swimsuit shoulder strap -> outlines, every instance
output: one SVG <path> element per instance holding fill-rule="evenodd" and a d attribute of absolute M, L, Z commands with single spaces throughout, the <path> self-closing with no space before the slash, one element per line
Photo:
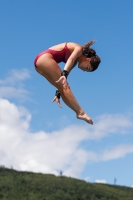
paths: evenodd
<path fill-rule="evenodd" d="M 67 44 L 68 42 L 65 43 L 65 48 L 67 48 L 68 50 Z"/>

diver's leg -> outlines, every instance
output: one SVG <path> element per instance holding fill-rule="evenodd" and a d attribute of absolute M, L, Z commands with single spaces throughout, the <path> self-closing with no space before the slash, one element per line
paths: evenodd
<path fill-rule="evenodd" d="M 93 124 L 93 122 L 91 118 L 85 113 L 79 104 L 71 91 L 69 85 L 67 89 L 64 89 L 61 83 L 56 83 L 56 81 L 60 78 L 61 72 L 61 70 L 57 63 L 50 57 L 52 55 L 46 54 L 40 58 L 36 65 L 37 67 L 36 69 L 38 73 L 39 73 L 45 77 L 49 82 L 57 88 L 58 88 L 59 91 L 63 100 L 67 106 L 71 108 L 72 110 L 76 112 L 77 118 L 80 119 L 84 120 L 89 123 L 92 124 Z"/>

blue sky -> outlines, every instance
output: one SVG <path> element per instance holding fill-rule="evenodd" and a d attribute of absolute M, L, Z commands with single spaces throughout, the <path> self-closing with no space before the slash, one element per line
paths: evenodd
<path fill-rule="evenodd" d="M 0 75 L 0 165 L 11 167 L 18 170 L 59 174 L 61 169 L 64 175 L 78 178 L 91 182 L 100 182 L 113 184 L 115 177 L 117 185 L 133 186 L 133 175 L 132 171 L 133 165 L 133 88 L 132 78 L 133 70 L 132 64 L 133 28 L 133 1 L 116 0 L 106 1 L 93 0 L 71 1 L 51 0 L 47 1 L 39 0 L 18 1 L 0 0 L 0 56 L 1 60 Z M 75 42 L 82 45 L 92 39 L 96 39 L 96 43 L 93 46 L 102 61 L 97 71 L 90 73 L 83 72 L 76 67 L 71 71 L 68 79 L 71 89 L 81 106 L 92 118 L 94 122 L 93 126 L 87 124 L 83 121 L 77 120 L 73 111 L 71 110 L 61 101 L 63 107 L 61 110 L 55 103 L 51 103 L 55 93 L 55 88 L 34 70 L 33 62 L 36 55 L 42 51 L 56 44 L 64 42 Z M 60 65 L 62 69 L 64 65 L 62 62 Z"/>

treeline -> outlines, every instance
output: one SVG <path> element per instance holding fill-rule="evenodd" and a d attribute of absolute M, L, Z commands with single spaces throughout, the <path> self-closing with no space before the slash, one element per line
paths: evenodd
<path fill-rule="evenodd" d="M 133 189 L 131 188 L 118 186 L 114 185 L 100 184 L 93 183 L 95 184 L 85 182 L 85 181 L 67 177 L 63 176 L 57 176 L 49 174 L 34 173 L 28 172 L 19 172 L 15 170 L 2 167 L 0 167 L 0 200 L 133 200 Z"/>

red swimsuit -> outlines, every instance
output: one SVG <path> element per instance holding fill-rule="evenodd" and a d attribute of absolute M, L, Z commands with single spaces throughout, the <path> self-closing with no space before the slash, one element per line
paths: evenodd
<path fill-rule="evenodd" d="M 47 53 L 51 53 L 49 54 L 53 55 L 54 60 L 58 63 L 62 62 L 66 63 L 71 54 L 71 53 L 68 48 L 67 45 L 67 44 L 66 42 L 64 49 L 60 51 L 52 50 L 53 49 L 48 49 L 37 55 L 37 56 L 34 61 L 34 64 L 36 68 L 36 63 L 39 57 L 44 54 Z"/>

